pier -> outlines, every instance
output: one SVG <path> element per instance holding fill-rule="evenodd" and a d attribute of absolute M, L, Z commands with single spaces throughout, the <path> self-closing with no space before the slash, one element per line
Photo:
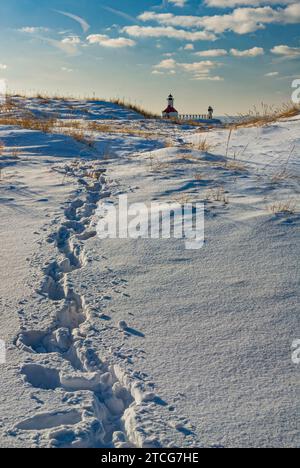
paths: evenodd
<path fill-rule="evenodd" d="M 178 116 L 178 120 L 183 120 L 187 121 L 196 120 L 211 120 L 211 117 L 207 114 L 195 114 L 197 115 L 191 114 L 179 114 Z"/>

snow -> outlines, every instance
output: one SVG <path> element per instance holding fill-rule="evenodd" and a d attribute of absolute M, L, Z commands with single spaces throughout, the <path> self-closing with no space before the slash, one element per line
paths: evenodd
<path fill-rule="evenodd" d="M 94 100 L 78 99 L 71 98 L 67 99 L 63 99 L 59 98 L 55 99 L 41 98 L 24 98 L 14 97 L 13 100 L 14 103 L 19 109 L 20 116 L 24 114 L 24 108 L 28 114 L 28 112 L 39 118 L 47 117 L 65 119 L 96 120 L 106 120 L 110 119 L 125 120 L 139 120 L 144 118 L 136 112 L 110 102 Z"/>
<path fill-rule="evenodd" d="M 0 442 L 1 447 L 213 447 L 299 447 L 298 390 L 299 369 L 291 361 L 291 343 L 299 337 L 299 180 L 300 118 L 296 117 L 258 128 L 241 128 L 232 132 L 220 127 L 199 133 L 196 128 L 143 118 L 112 103 L 77 100 L 15 99 L 18 106 L 14 112 L 19 116 L 25 107 L 38 117 L 54 116 L 76 122 L 96 121 L 111 126 L 111 131 L 93 131 L 93 145 L 76 141 L 59 127 L 51 134 L 0 125 L 1 156 L 0 213 L 1 266 L 0 271 L 1 337 L 7 345 L 7 364 L 1 365 Z M 119 194 L 127 194 L 131 203 L 205 201 L 205 243 L 201 250 L 186 250 L 183 239 L 98 239 L 99 208 L 108 202 L 116 205 Z M 275 213 L 278 202 L 293 206 L 293 212 Z M 207 153 L 197 149 L 204 138 L 210 146 Z"/>

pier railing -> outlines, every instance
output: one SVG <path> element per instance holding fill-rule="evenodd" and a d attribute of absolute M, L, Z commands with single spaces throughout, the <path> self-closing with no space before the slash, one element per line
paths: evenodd
<path fill-rule="evenodd" d="M 210 118 L 211 117 L 207 114 L 196 114 L 198 115 L 190 114 L 186 114 L 182 115 L 178 115 L 178 119 L 181 120 L 187 120 L 185 121 L 194 120 L 209 120 Z"/>

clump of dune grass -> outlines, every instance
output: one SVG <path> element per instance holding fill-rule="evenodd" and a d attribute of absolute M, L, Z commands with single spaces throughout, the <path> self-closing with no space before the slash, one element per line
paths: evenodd
<path fill-rule="evenodd" d="M 0 125 L 18 126 L 17 127 L 29 130 L 38 131 L 49 134 L 56 133 L 61 133 L 71 137 L 78 142 L 85 144 L 89 146 L 93 146 L 94 142 L 92 135 L 88 135 L 81 126 L 81 123 L 72 121 L 61 122 L 54 118 L 37 118 L 28 113 L 29 114 L 21 117 L 17 116 L 0 116 Z"/>
<path fill-rule="evenodd" d="M 294 177 L 292 173 L 285 170 L 280 170 L 276 172 L 271 176 L 271 182 L 276 184 L 287 180 Z"/>
<path fill-rule="evenodd" d="M 15 126 L 25 129 L 31 130 L 40 131 L 44 133 L 52 133 L 55 126 L 56 120 L 54 119 L 39 119 L 31 116 L 31 115 L 19 117 L 17 116 L 2 116 L 2 118 L 0 114 L 0 125 Z"/>
<path fill-rule="evenodd" d="M 198 141 L 200 142 L 196 144 L 196 148 L 201 151 L 209 153 L 214 147 L 214 145 L 208 142 L 207 139 L 202 139 L 204 140 Z"/>
<path fill-rule="evenodd" d="M 233 171 L 237 171 L 239 172 L 246 171 L 247 169 L 247 167 L 245 165 L 238 161 L 234 160 L 227 160 L 225 164 L 225 168 Z"/>
<path fill-rule="evenodd" d="M 3 101 L 0 105 L 0 115 L 14 112 L 17 106 L 11 97 L 7 95 Z"/>
<path fill-rule="evenodd" d="M 177 203 L 181 205 L 185 205 L 188 204 L 193 203 L 194 198 L 192 194 L 186 193 L 181 193 L 183 194 L 175 195 L 171 201 L 175 201 Z"/>
<path fill-rule="evenodd" d="M 12 148 L 10 153 L 12 158 L 16 160 L 21 158 L 20 157 L 21 152 L 19 148 L 18 147 L 14 147 Z"/>
<path fill-rule="evenodd" d="M 117 98 L 113 99 L 110 99 L 110 102 L 126 109 L 127 109 L 131 110 L 140 114 L 147 119 L 156 119 L 161 117 L 152 112 L 148 111 L 141 106 L 127 102 L 124 100 Z"/>
<path fill-rule="evenodd" d="M 93 121 L 89 121 L 88 123 L 87 121 L 87 128 L 91 131 L 102 133 L 112 133 L 115 129 L 111 124 L 101 123 Z"/>
<path fill-rule="evenodd" d="M 224 187 L 215 187 L 217 188 L 213 188 L 206 191 L 204 195 L 204 198 L 209 201 L 218 202 L 222 203 L 226 205 L 229 204 L 229 198 L 225 191 Z"/>
<path fill-rule="evenodd" d="M 285 163 L 281 169 L 280 170 L 280 171 L 273 175 L 272 179 L 270 179 L 274 182 L 278 182 L 284 180 L 288 177 L 288 166 L 291 158 L 294 152 L 295 148 L 295 146 L 294 145 L 291 149 L 291 150 L 288 155 L 288 157 Z"/>
<path fill-rule="evenodd" d="M 84 144 L 90 147 L 93 147 L 95 142 L 94 138 L 91 134 L 87 134 L 83 129 L 77 128 L 70 128 L 63 131 L 63 134 L 68 136 L 72 138 L 76 141 L 80 143 Z"/>
<path fill-rule="evenodd" d="M 69 99 L 73 99 L 72 95 L 71 97 L 70 95 L 68 98 L 62 95 L 60 95 L 56 93 L 41 92 L 37 92 L 33 97 L 40 100 L 41 102 L 45 104 L 50 103 L 51 100 L 59 101 L 63 101 Z"/>
<path fill-rule="evenodd" d="M 4 142 L 0 141 L 0 180 L 2 180 L 2 171 L 13 162 L 14 162 L 20 159 L 20 156 L 21 152 L 18 147 L 7 148 L 4 143 Z"/>
<path fill-rule="evenodd" d="M 268 124 L 273 123 L 279 120 L 293 117 L 299 115 L 300 111 L 300 106 L 290 102 L 277 107 L 262 103 L 260 107 L 255 106 L 246 114 L 239 114 L 238 120 L 233 123 L 228 124 L 226 127 L 231 128 L 263 126 Z"/>
<path fill-rule="evenodd" d="M 83 121 L 70 119 L 68 120 L 61 120 L 57 121 L 57 129 L 76 129 L 80 130 L 81 129 L 85 129 Z"/>
<path fill-rule="evenodd" d="M 275 215 L 282 214 L 286 214 L 288 215 L 295 214 L 296 210 L 296 203 L 292 200 L 286 200 L 284 201 L 278 201 L 268 206 L 267 209 L 270 212 Z"/>
<path fill-rule="evenodd" d="M 200 141 L 191 143 L 191 146 L 192 148 L 202 152 L 208 153 L 212 151 L 215 147 L 215 146 L 206 139 L 200 139 L 198 140 Z"/>
<path fill-rule="evenodd" d="M 210 125 L 206 123 L 201 122 L 194 120 L 181 120 L 177 118 L 165 118 L 159 117 L 166 122 L 172 123 L 172 124 L 180 126 L 186 126 L 197 127 L 197 132 L 206 132 L 211 129 L 215 128 L 215 126 L 214 125 Z"/>
<path fill-rule="evenodd" d="M 153 132 L 136 129 L 128 126 L 119 125 L 117 122 L 102 123 L 95 121 L 89 121 L 67 120 L 59 120 L 58 127 L 65 129 L 76 129 L 84 131 L 88 131 L 98 133 L 125 135 L 141 137 L 146 139 L 150 139 L 153 137 L 157 137 L 157 135 L 153 135 Z"/>
<path fill-rule="evenodd" d="M 120 134 L 124 135 L 135 136 L 143 138 L 150 139 L 153 137 L 157 137 L 157 135 L 153 135 L 153 132 L 148 131 L 140 130 L 127 126 L 119 125 L 116 123 L 101 123 L 93 121 L 90 121 L 86 123 L 88 130 L 101 133 Z"/>

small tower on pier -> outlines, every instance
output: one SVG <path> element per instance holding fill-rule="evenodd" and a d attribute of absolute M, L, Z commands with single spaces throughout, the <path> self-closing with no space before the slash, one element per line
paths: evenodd
<path fill-rule="evenodd" d="M 208 119 L 211 120 L 213 119 L 213 113 L 214 111 L 212 107 L 210 106 L 209 105 L 208 112 Z"/>
<path fill-rule="evenodd" d="M 174 98 L 172 94 L 171 93 L 168 97 L 168 107 L 164 110 L 162 114 L 164 118 L 178 118 L 178 112 L 174 107 Z"/>

